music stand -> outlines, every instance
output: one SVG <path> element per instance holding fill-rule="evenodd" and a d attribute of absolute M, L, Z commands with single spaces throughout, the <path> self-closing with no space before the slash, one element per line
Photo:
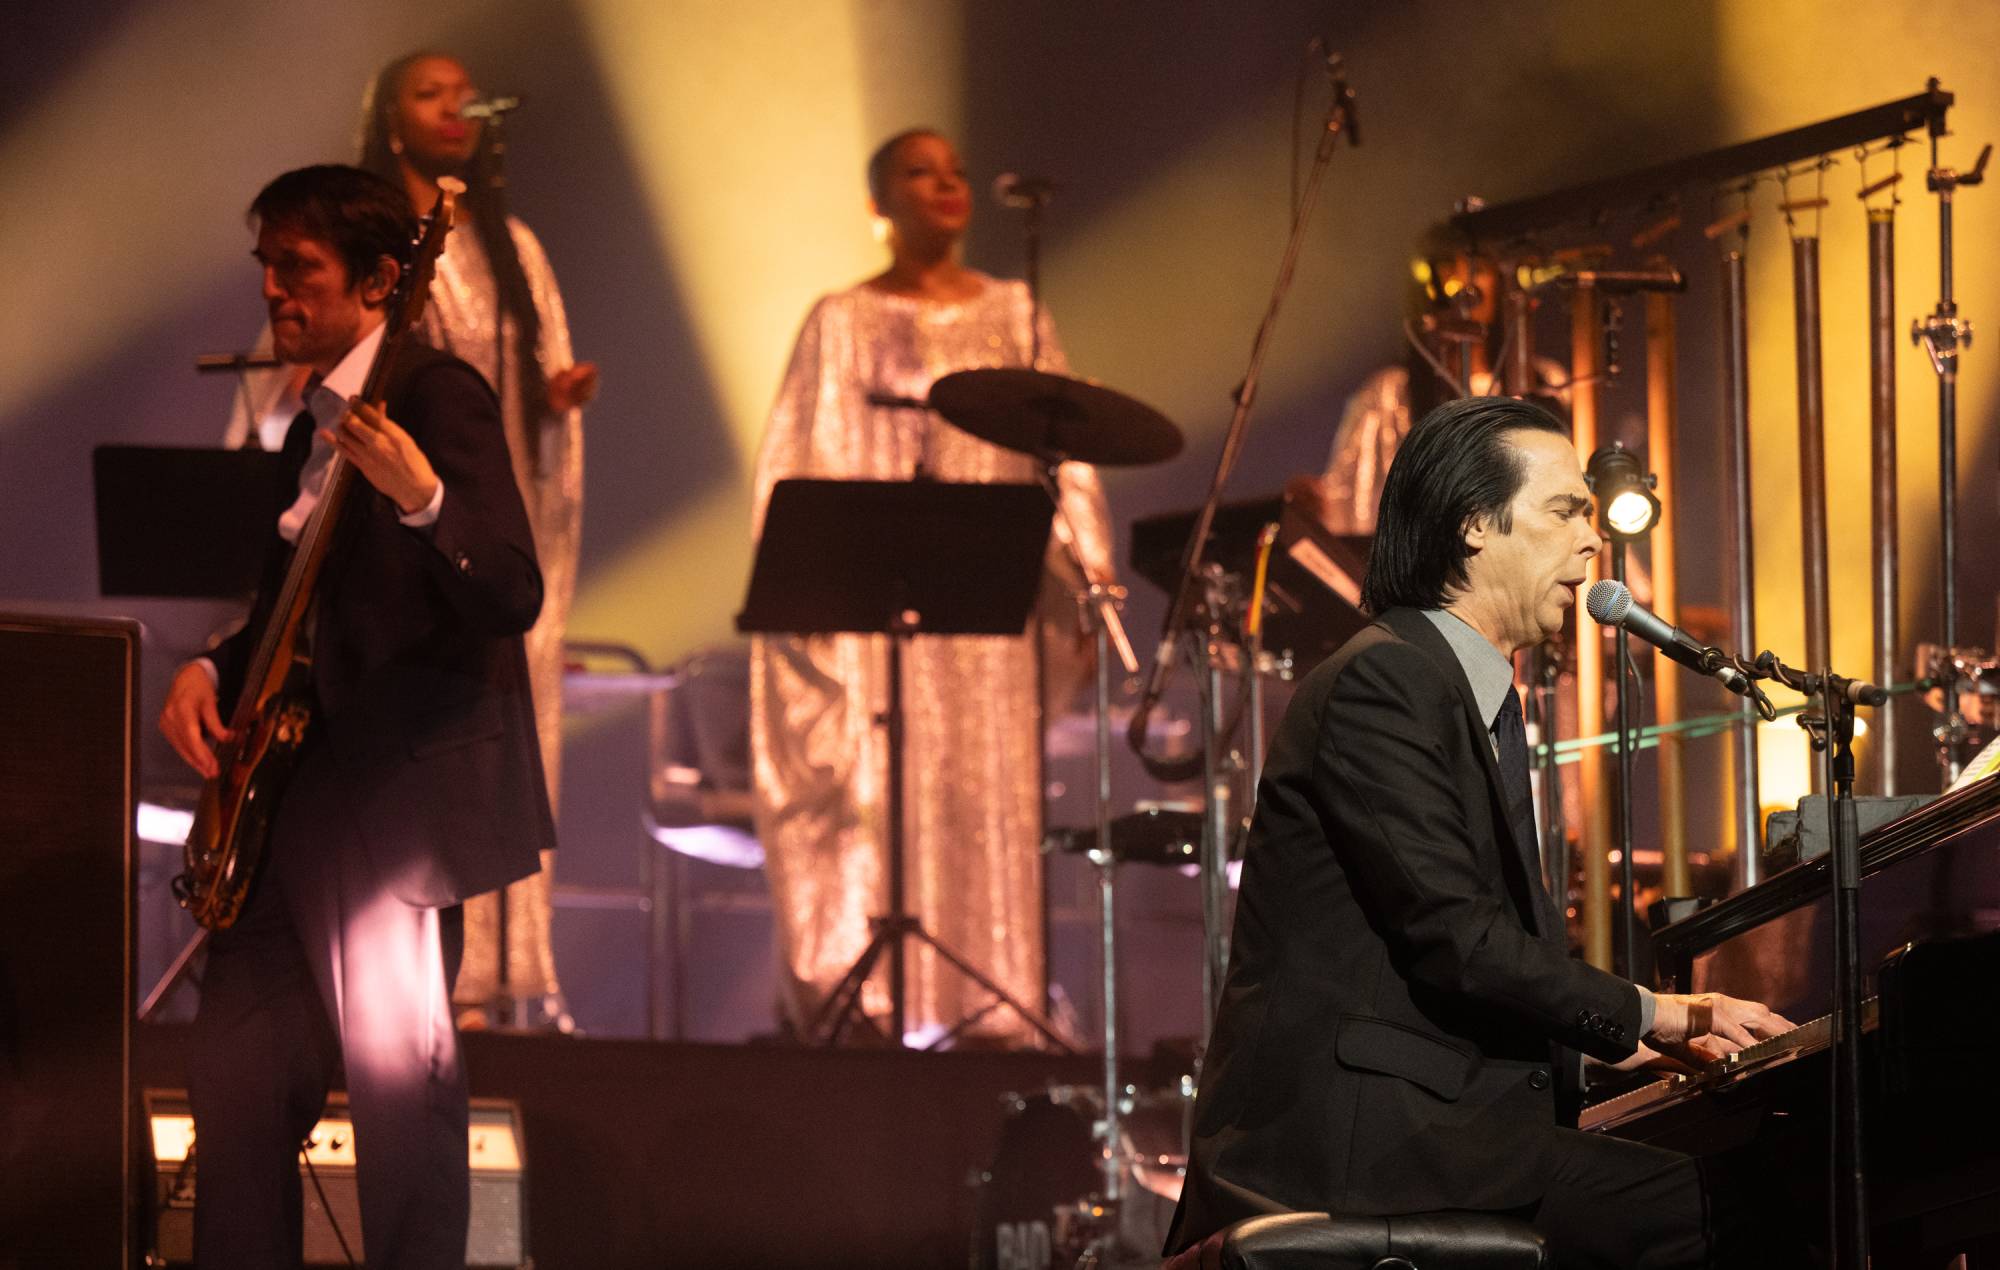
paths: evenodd
<path fill-rule="evenodd" d="M 100 445 L 92 455 L 100 587 L 102 595 L 187 598 L 235 598 L 255 589 L 273 542 L 277 517 L 297 494 L 287 483 L 284 456 L 268 451 L 144 446 Z"/>
<path fill-rule="evenodd" d="M 891 1042 L 903 1045 L 906 1015 L 904 943 L 914 938 L 996 999 L 995 1005 L 1010 1008 L 1062 1051 L 1073 1050 L 1046 1015 L 1014 997 L 928 930 L 905 908 L 904 859 L 902 654 L 907 640 L 920 635 L 1023 635 L 1039 588 L 1053 511 L 1039 485 L 795 479 L 778 482 L 772 492 L 743 610 L 735 620 L 739 632 L 794 635 L 844 633 L 886 635 L 888 647 L 888 701 L 880 722 L 887 732 L 888 913 L 870 919 L 871 939 L 810 1024 L 814 1040 L 835 1045 L 861 1010 L 862 989 L 881 957 L 888 955 Z"/>

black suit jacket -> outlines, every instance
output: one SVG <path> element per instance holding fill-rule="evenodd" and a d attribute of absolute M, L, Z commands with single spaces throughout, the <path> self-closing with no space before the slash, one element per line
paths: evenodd
<path fill-rule="evenodd" d="M 315 761 L 330 762 L 371 861 L 394 895 L 413 904 L 444 906 L 533 873 L 555 837 L 533 717 L 522 637 L 540 612 L 542 584 L 528 519 L 513 477 L 497 400 L 479 372 L 455 357 L 412 343 L 403 350 L 386 394 L 387 414 L 413 436 L 445 487 L 439 518 L 427 531 L 401 525 L 394 505 L 357 475 L 341 529 L 322 574 L 311 629 Z M 250 625 L 214 652 L 225 710 L 240 692 L 245 665 L 291 553 L 273 528 L 273 553 Z"/>
<path fill-rule="evenodd" d="M 1167 1245 L 1174 1252 L 1244 1217 L 1283 1210 L 1389 1215 L 1444 1208 L 1505 1209 L 1533 1202 L 1545 1186 L 1568 1045 L 1614 1061 L 1633 1053 L 1639 1034 L 1639 1000 L 1631 984 L 1570 958 L 1551 909 L 1538 915 L 1531 845 L 1515 841 L 1487 726 L 1451 647 L 1421 611 L 1391 610 L 1303 680 L 1273 741 L 1263 774 L 1240 886 L 1229 966 L 1201 1076 L 1188 1179 Z"/>

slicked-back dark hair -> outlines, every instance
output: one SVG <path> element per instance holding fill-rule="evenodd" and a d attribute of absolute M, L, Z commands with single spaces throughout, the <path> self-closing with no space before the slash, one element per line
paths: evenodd
<path fill-rule="evenodd" d="M 921 126 L 906 129 L 893 135 L 879 145 L 871 155 L 866 166 L 866 177 L 868 192 L 879 210 L 883 202 L 892 163 L 897 150 L 907 141 L 919 137 L 944 137 L 943 133 L 933 127 Z"/>
<path fill-rule="evenodd" d="M 405 190 L 372 173 L 347 165 L 315 165 L 286 172 L 266 185 L 248 207 L 247 217 L 254 228 L 271 227 L 293 231 L 329 243 L 348 270 L 350 287 L 358 284 L 375 270 L 381 257 L 387 255 L 406 268 L 418 225 Z"/>
<path fill-rule="evenodd" d="M 1525 477 L 1521 454 L 1505 437 L 1512 430 L 1537 430 L 1568 437 L 1568 426 L 1540 406 L 1511 397 L 1484 396 L 1451 400 L 1428 413 L 1401 442 L 1385 480 L 1362 598 L 1363 606 L 1376 615 L 1395 607 L 1442 608 L 1450 591 L 1468 586 L 1467 563 L 1472 552 L 1463 538 L 1467 525 L 1486 516 L 1502 534 L 1512 531 L 1511 506 Z"/>

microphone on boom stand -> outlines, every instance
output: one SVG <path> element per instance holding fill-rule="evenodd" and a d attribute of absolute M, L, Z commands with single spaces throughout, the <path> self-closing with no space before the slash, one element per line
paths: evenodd
<path fill-rule="evenodd" d="M 1012 172 L 1003 172 L 996 177 L 992 186 L 992 197 L 998 206 L 1014 209 L 1044 208 L 1063 188 L 1062 184 L 1049 179 L 1022 175 Z"/>
<path fill-rule="evenodd" d="M 526 99 L 520 95 L 496 96 L 488 98 L 471 100 L 461 105 L 457 111 L 462 119 L 479 119 L 498 118 L 521 107 Z"/>
<path fill-rule="evenodd" d="M 1310 54 L 1324 59 L 1324 69 L 1332 88 L 1344 130 L 1352 147 L 1361 144 L 1358 128 L 1358 119 L 1355 107 L 1356 95 L 1346 81 L 1343 58 L 1321 37 L 1315 34 L 1307 43 Z"/>
<path fill-rule="evenodd" d="M 1678 664 L 1714 678 L 1733 693 L 1750 696 L 1750 678 L 1724 661 L 1721 653 L 1702 644 L 1686 633 L 1635 602 L 1628 587 L 1618 581 L 1606 579 L 1595 583 L 1586 594 L 1585 607 L 1592 619 L 1605 626 L 1623 629 L 1652 645 Z"/>

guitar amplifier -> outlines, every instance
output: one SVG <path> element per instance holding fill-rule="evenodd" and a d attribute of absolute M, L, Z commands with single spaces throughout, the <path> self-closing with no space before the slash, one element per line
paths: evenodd
<path fill-rule="evenodd" d="M 525 1162 L 517 1103 L 501 1099 L 472 1099 L 467 1143 L 471 1168 L 471 1199 L 466 1266 L 521 1269 L 532 1265 L 526 1238 Z M 304 1264 L 343 1267 L 362 1262 L 362 1246 L 353 1131 L 344 1094 L 334 1093 L 301 1154 L 300 1172 L 304 1195 Z M 183 1090 L 145 1090 L 153 1215 L 152 1266 L 192 1266 L 198 1162 L 193 1122 Z"/>

